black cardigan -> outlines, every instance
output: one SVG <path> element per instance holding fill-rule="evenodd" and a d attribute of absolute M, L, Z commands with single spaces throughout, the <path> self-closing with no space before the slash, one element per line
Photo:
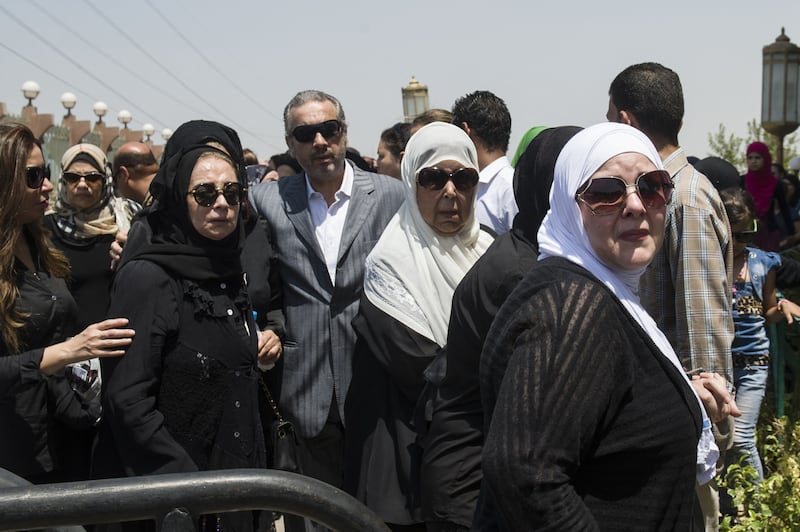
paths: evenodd
<path fill-rule="evenodd" d="M 694 498 L 696 450 L 702 421 L 699 403 L 680 371 L 661 354 L 648 336 L 606 287 L 582 268 L 558 257 L 538 262 L 501 308 L 490 330 L 481 361 L 481 393 L 488 429 L 483 454 L 484 494 L 494 506 L 501 530 L 688 530 Z"/>

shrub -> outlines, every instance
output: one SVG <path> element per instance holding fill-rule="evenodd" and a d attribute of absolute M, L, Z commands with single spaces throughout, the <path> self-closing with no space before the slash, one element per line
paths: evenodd
<path fill-rule="evenodd" d="M 733 501 L 733 506 L 740 509 L 740 515 L 735 518 L 728 516 L 724 517 L 719 530 L 732 532 L 745 531 L 789 531 L 800 530 L 800 422 L 792 422 L 785 416 L 758 425 L 757 434 L 759 450 L 764 467 L 765 477 L 763 482 L 757 484 L 757 473 L 753 467 L 740 464 L 730 465 L 719 482 L 720 486 L 726 488 Z"/>

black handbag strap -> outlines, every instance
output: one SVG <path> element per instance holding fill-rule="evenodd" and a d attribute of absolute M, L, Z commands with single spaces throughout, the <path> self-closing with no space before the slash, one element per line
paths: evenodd
<path fill-rule="evenodd" d="M 281 415 L 276 403 L 273 398 L 266 384 L 263 379 L 263 375 L 259 374 L 259 382 L 262 389 L 268 401 L 272 411 L 275 416 L 280 423 L 284 423 L 284 419 Z"/>

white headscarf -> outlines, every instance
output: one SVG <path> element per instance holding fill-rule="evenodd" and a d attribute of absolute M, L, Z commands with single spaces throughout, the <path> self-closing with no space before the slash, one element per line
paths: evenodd
<path fill-rule="evenodd" d="M 550 194 L 550 208 L 538 232 L 540 251 L 539 260 L 552 256 L 562 257 L 588 270 L 612 291 L 627 311 L 646 332 L 666 358 L 675 366 L 688 382 L 686 375 L 670 343 L 651 317 L 640 304 L 638 293 L 639 279 L 647 266 L 634 270 L 613 269 L 600 260 L 588 239 L 575 195 L 578 190 L 600 166 L 616 155 L 631 152 L 644 155 L 659 169 L 664 169 L 658 153 L 650 140 L 637 129 L 623 124 L 603 123 L 585 129 L 574 136 L 563 148 L 556 162 L 553 185 Z M 703 417 L 703 431 L 698 445 L 697 462 L 697 481 L 704 484 L 713 477 L 716 461 L 719 455 L 704 406 L 695 392 Z"/>
<path fill-rule="evenodd" d="M 470 138 L 459 128 L 451 124 L 437 122 L 424 126 L 412 136 L 406 147 L 401 166 L 402 180 L 405 186 L 405 201 L 384 231 L 380 239 L 366 259 L 364 292 L 371 303 L 409 328 L 443 346 L 446 342 L 452 297 L 456 287 L 466 273 L 492 242 L 492 237 L 481 230 L 475 217 L 474 198 L 471 212 L 462 230 L 454 236 L 440 236 L 422 219 L 417 202 L 417 171 L 446 160 L 456 161 L 465 167 L 478 169 L 476 150 Z"/>

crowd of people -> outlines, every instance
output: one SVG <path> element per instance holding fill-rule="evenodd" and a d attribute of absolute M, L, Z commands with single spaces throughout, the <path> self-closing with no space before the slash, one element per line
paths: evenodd
<path fill-rule="evenodd" d="M 0 254 L 0 416 L 6 429 L 0 437 L 0 469 L 34 483 L 242 468 L 269 468 L 280 462 L 271 432 L 276 416 L 293 424 L 294 470 L 349 492 L 396 531 L 536 530 L 717 530 L 721 513 L 735 513 L 720 496 L 715 477 L 721 466 L 744 460 L 763 476 L 754 430 L 767 382 L 770 347 L 765 325 L 800 316 L 800 307 L 780 295 L 783 288 L 800 284 L 800 265 L 778 253 L 800 242 L 800 181 L 773 165 L 765 143 L 748 145 L 745 175 L 720 158 L 690 159 L 677 142 L 685 107 L 678 74 L 658 63 L 642 63 L 625 68 L 610 84 L 607 124 L 531 128 L 508 160 L 511 115 L 501 97 L 481 90 L 382 131 L 374 160 L 347 145 L 348 123 L 340 100 L 319 90 L 299 91 L 283 110 L 287 152 L 261 162 L 230 127 L 203 119 L 186 122 L 170 138 L 159 162 L 142 142 L 126 142 L 112 156 L 86 142 L 70 147 L 51 174 L 39 141 L 24 124 L 0 124 L 0 181 L 6 184 L 0 210 L 4 254 Z M 248 511 L 197 516 L 199 530 L 269 531 L 273 514 Z M 286 531 L 318 529 L 312 521 L 286 516 Z M 124 530 L 154 530 L 153 522 L 129 522 Z"/>

